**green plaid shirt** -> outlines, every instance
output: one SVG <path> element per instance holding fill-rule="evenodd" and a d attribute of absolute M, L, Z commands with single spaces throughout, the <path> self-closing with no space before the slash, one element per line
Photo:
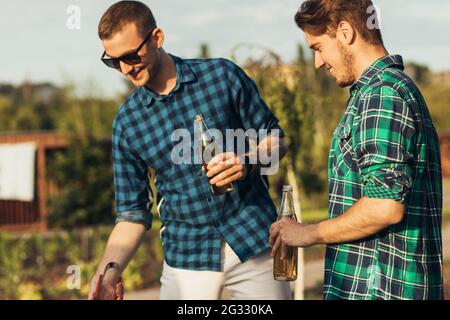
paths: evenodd
<path fill-rule="evenodd" d="M 348 243 L 327 245 L 325 264 L 324 299 L 443 299 L 441 226 L 442 222 L 442 185 L 439 141 L 425 102 L 420 92 L 411 79 L 403 73 L 403 64 L 401 56 L 387 56 L 373 63 L 351 87 L 347 109 L 334 133 L 329 158 L 329 219 L 334 218 L 342 214 L 363 197 L 393 199 L 404 204 L 406 211 L 403 221 L 368 238 Z"/>

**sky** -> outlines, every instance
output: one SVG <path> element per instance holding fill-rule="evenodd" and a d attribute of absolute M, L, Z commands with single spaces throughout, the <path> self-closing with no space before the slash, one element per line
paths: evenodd
<path fill-rule="evenodd" d="M 16 0 L 12 1 L 0 0 L 0 56 L 2 64 L 0 71 L 0 82 L 18 84 L 26 80 L 39 82 L 49 81 L 59 85 L 71 82 L 75 84 L 80 93 L 107 96 L 115 95 L 124 89 L 123 77 L 116 71 L 105 67 L 100 60 L 103 49 L 97 35 L 98 22 L 104 11 L 115 1 L 107 0 Z M 295 24 L 293 18 L 302 1 L 298 0 L 143 0 L 152 10 L 159 26 L 164 30 L 166 38 L 164 48 L 168 52 L 184 58 L 195 57 L 199 54 L 199 48 L 202 43 L 208 43 L 212 56 L 229 58 L 232 50 L 240 44 L 251 44 L 253 48 L 262 47 L 267 48 L 279 54 L 285 62 L 292 61 L 296 54 L 298 43 L 305 43 L 303 34 Z M 434 71 L 450 70 L 450 1 L 446 0 L 373 0 L 380 11 L 381 29 L 388 52 L 402 54 L 404 59 L 428 65 Z M 256 54 L 259 50 L 241 46 L 237 54 L 242 56 Z M 72 24 L 68 27 L 77 11 L 68 11 L 74 5 L 79 11 L 80 28 Z"/>

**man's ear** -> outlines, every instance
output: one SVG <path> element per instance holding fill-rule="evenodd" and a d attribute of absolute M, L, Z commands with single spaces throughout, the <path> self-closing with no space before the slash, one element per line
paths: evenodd
<path fill-rule="evenodd" d="M 336 36 L 341 42 L 342 43 L 346 45 L 351 45 L 355 41 L 356 35 L 356 31 L 351 24 L 346 21 L 341 21 L 337 27 Z"/>
<path fill-rule="evenodd" d="M 162 47 L 165 39 L 164 33 L 162 29 L 157 27 L 153 32 L 152 39 L 152 46 L 158 49 Z"/>

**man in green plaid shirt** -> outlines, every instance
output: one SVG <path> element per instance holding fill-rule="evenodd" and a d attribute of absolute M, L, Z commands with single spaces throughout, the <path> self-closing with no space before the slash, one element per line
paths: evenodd
<path fill-rule="evenodd" d="M 317 224 L 304 224 L 285 219 L 272 225 L 270 239 L 274 253 L 280 245 L 291 245 L 305 247 L 317 244 L 327 244 L 325 262 L 324 299 L 443 299 L 442 258 L 442 185 L 439 141 L 424 99 L 412 80 L 404 74 L 402 58 L 396 55 L 389 55 L 383 45 L 380 30 L 372 27 L 368 12 L 373 12 L 371 0 L 308 0 L 303 3 L 295 18 L 297 24 L 305 33 L 307 42 L 315 52 L 315 65 L 317 69 L 326 67 L 341 87 L 350 86 L 350 96 L 346 110 L 334 133 L 329 158 L 329 219 Z"/>

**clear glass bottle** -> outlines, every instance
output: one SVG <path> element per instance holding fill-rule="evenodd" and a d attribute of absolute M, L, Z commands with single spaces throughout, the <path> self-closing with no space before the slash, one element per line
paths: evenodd
<path fill-rule="evenodd" d="M 216 149 L 214 145 L 215 143 L 205 123 L 202 115 L 198 114 L 194 120 L 194 130 L 197 131 L 201 138 L 201 155 L 203 168 L 204 168 L 206 173 L 207 164 L 204 158 L 205 150 L 208 147 L 208 152 L 211 156 L 211 158 L 215 156 L 215 151 Z M 233 187 L 231 183 L 221 186 L 211 185 L 212 192 L 217 195 L 225 194 L 232 191 Z M 208 177 L 209 181 L 214 177 Z"/>
<path fill-rule="evenodd" d="M 273 271 L 274 279 L 282 281 L 293 281 L 297 279 L 298 267 L 298 248 L 290 246 L 280 246 L 274 256 Z M 288 217 L 296 221 L 297 221 L 294 206 L 292 190 L 292 187 L 288 185 L 284 185 L 282 191 L 283 191 L 281 205 L 278 217 L 278 220 L 284 217 Z M 284 257 L 282 260 L 281 255 L 283 249 L 284 251 Z"/>

